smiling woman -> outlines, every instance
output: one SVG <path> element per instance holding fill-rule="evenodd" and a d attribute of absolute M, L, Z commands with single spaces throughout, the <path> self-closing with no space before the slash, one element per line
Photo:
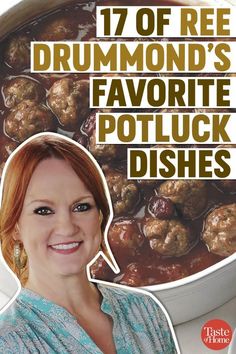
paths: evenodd
<path fill-rule="evenodd" d="M 92 157 L 76 143 L 67 138 L 51 133 L 43 133 L 31 138 L 15 151 L 7 163 L 3 178 L 1 216 L 1 231 L 2 253 L 8 265 L 18 276 L 23 287 L 17 299 L 0 317 L 0 352 L 5 352 L 6 347 L 12 353 L 94 353 L 117 354 L 130 353 L 176 353 L 178 349 L 172 327 L 162 306 L 150 295 L 142 291 L 136 291 L 120 286 L 90 283 L 87 277 L 86 267 L 92 260 L 100 249 L 107 254 L 104 232 L 111 212 L 105 184 L 105 180 Z"/>
<path fill-rule="evenodd" d="M 109 206 L 100 172 L 93 161 L 83 149 L 79 149 L 78 145 L 53 134 L 47 134 L 31 139 L 29 143 L 24 144 L 11 159 L 4 177 L 2 200 L 1 234 L 3 254 L 8 264 L 19 277 L 24 286 L 28 278 L 29 262 L 19 270 L 12 260 L 12 251 L 15 241 L 21 241 L 28 244 L 33 237 L 23 241 L 26 232 L 30 234 L 40 233 L 42 239 L 47 227 L 48 237 L 57 238 L 61 233 L 59 228 L 62 223 L 69 222 L 64 227 L 76 225 L 76 217 L 85 209 L 91 209 L 89 213 L 84 213 L 91 217 L 87 226 L 89 228 L 92 221 L 97 221 L 97 232 L 100 233 L 100 221 L 101 223 L 101 231 L 104 232 L 110 213 Z M 60 235 L 60 241 L 69 236 L 74 241 L 73 237 L 76 230 L 65 230 L 66 236 Z M 59 230 L 55 230 L 56 237 L 51 234 L 54 224 Z M 27 253 L 27 246 L 24 247 Z M 35 253 L 39 248 L 35 248 Z M 102 244 L 104 248 L 104 239 Z"/>

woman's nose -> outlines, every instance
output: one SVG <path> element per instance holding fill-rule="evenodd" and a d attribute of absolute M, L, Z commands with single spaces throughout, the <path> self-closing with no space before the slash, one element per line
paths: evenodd
<path fill-rule="evenodd" d="M 58 212 L 58 213 L 55 224 L 55 228 L 56 234 L 58 234 L 60 236 L 72 236 L 78 229 L 78 225 L 74 222 L 72 213 L 69 211 L 60 211 L 62 212 Z"/>

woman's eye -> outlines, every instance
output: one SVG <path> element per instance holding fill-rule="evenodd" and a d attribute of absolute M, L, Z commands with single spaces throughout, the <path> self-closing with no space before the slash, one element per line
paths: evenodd
<path fill-rule="evenodd" d="M 78 212 L 83 212 L 88 210 L 92 207 L 91 206 L 89 203 L 79 203 L 81 204 L 77 204 L 74 208 L 73 211 Z"/>
<path fill-rule="evenodd" d="M 35 214 L 41 215 L 45 216 L 43 215 L 49 215 L 53 213 L 53 212 L 50 208 L 46 207 L 38 207 L 40 208 L 36 208 L 34 211 Z"/>

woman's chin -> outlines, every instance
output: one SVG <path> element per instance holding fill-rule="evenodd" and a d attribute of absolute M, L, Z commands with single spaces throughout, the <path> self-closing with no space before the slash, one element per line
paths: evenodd
<path fill-rule="evenodd" d="M 70 278 L 77 277 L 78 277 L 86 273 L 86 267 L 80 267 L 76 266 L 78 267 L 65 267 L 62 269 L 58 269 L 56 274 L 60 277 L 64 277 L 67 278 L 72 277 Z M 55 272 L 54 273 L 55 275 Z"/>

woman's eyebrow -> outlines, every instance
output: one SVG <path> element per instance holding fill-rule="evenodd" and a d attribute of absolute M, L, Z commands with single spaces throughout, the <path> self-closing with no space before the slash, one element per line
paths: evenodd
<path fill-rule="evenodd" d="M 32 204 L 37 203 L 41 203 L 45 204 L 54 205 L 54 202 L 50 200 L 45 198 L 46 199 L 34 199 L 30 201 L 26 205 L 26 206 L 30 206 Z M 85 195 L 79 196 L 72 201 L 71 205 L 72 205 L 85 199 L 93 199 L 93 195 L 91 194 L 87 194 Z"/>
<path fill-rule="evenodd" d="M 72 205 L 85 199 L 94 199 L 93 195 L 92 194 L 88 194 L 88 195 L 79 196 L 79 197 L 75 199 L 72 203 Z"/>
<path fill-rule="evenodd" d="M 38 203 L 42 203 L 46 204 L 53 205 L 53 202 L 48 199 L 35 199 L 30 201 L 28 201 L 30 202 L 26 204 L 26 206 L 30 206 L 31 204 Z"/>

